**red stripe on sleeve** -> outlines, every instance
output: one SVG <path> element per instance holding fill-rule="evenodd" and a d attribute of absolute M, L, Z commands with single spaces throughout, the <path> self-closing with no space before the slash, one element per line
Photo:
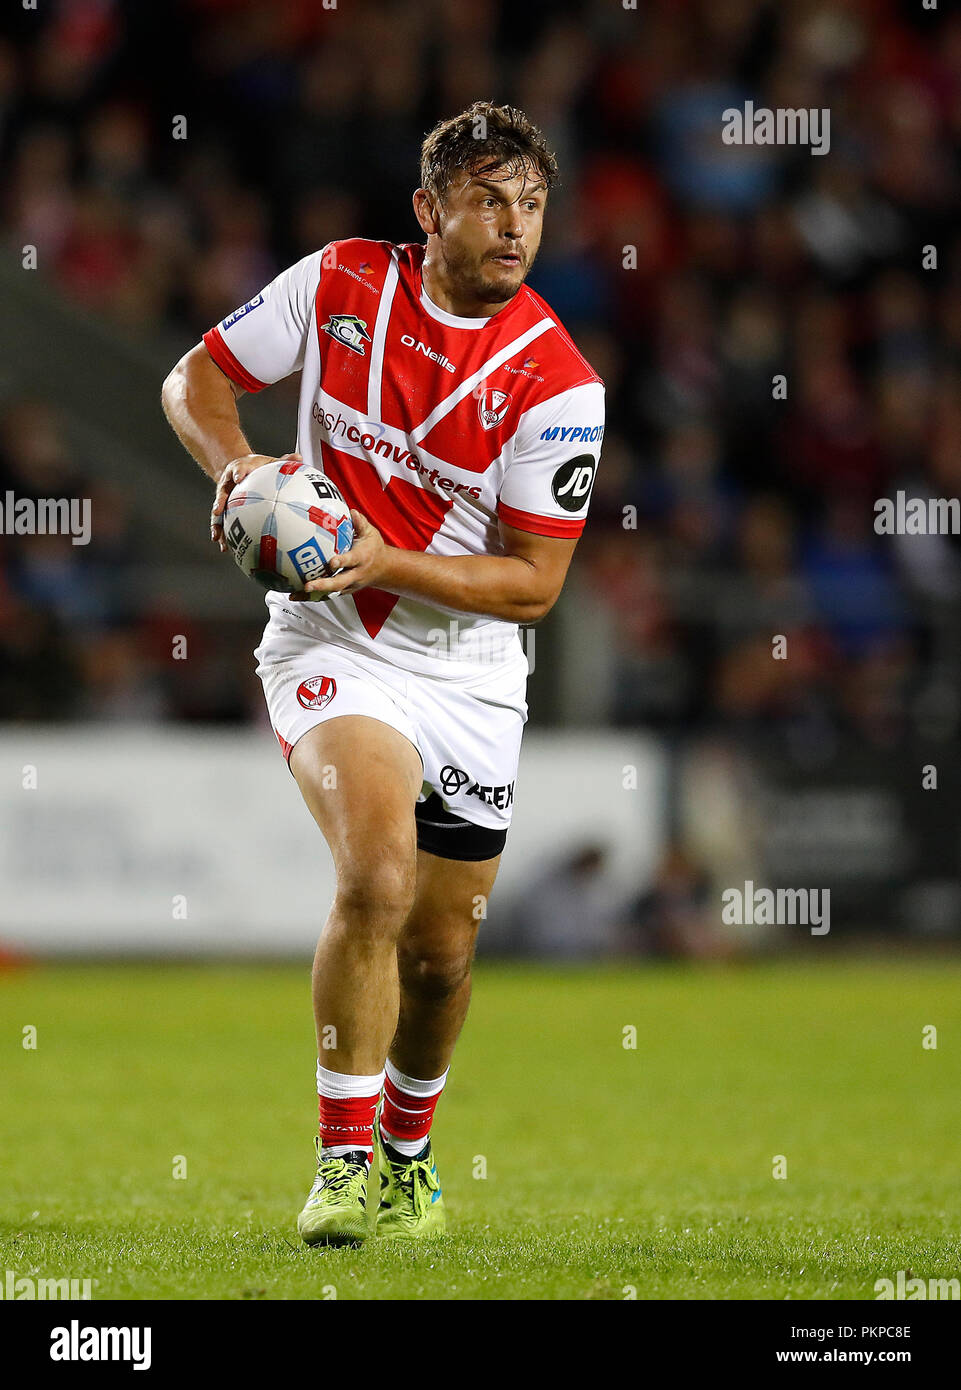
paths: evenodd
<path fill-rule="evenodd" d="M 513 528 L 535 534 L 559 538 L 578 538 L 582 533 L 586 519 L 567 519 L 543 516 L 516 509 L 500 501 L 497 508 L 499 518 Z"/>
<path fill-rule="evenodd" d="M 250 393 L 255 393 L 264 389 L 269 384 L 260 381 L 246 370 L 226 345 L 218 327 L 214 326 L 203 335 L 203 341 L 211 357 L 218 366 L 230 379 Z"/>

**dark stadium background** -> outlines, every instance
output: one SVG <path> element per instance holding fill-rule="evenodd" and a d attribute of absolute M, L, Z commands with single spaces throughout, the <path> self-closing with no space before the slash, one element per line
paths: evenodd
<path fill-rule="evenodd" d="M 660 861 L 632 893 L 609 888 L 605 848 L 588 821 L 561 863 L 542 867 L 553 898 L 516 896 L 490 925 L 497 948 L 563 954 L 724 955 L 742 943 L 719 929 L 721 888 L 745 881 L 832 888 L 832 941 L 896 932 L 906 940 L 957 942 L 961 912 L 958 761 L 961 552 L 958 537 L 884 537 L 873 533 L 874 500 L 895 493 L 956 497 L 961 479 L 961 289 L 958 211 L 961 140 L 961 17 L 912 3 L 615 3 L 394 3 L 216 0 L 160 4 L 43 0 L 33 13 L 10 1 L 0 44 L 0 305 L 0 494 L 92 498 L 93 542 L 0 536 L 0 714 L 8 736 L 70 724 L 78 746 L 101 724 L 162 736 L 168 726 L 248 728 L 251 741 L 271 739 L 250 655 L 261 629 L 261 601 L 207 541 L 208 486 L 164 425 L 158 398 L 163 375 L 200 334 L 290 263 L 333 237 L 417 238 L 409 202 L 423 133 L 479 96 L 518 103 L 549 135 L 563 168 L 532 283 L 558 312 L 607 383 L 609 423 L 589 524 L 561 604 L 537 633 L 531 728 L 653 734 L 666 761 Z M 719 112 L 749 99 L 775 106 L 831 108 L 831 149 L 722 147 Z M 296 379 L 242 406 L 256 447 L 290 448 Z M 171 633 L 188 636 L 191 660 L 170 660 Z M 772 635 L 787 637 L 788 660 L 772 659 Z M 772 376 L 787 376 L 787 400 L 772 399 Z M 922 789 L 922 767 L 938 768 L 938 790 Z M 37 271 L 22 268 L 23 247 L 38 247 Z M 937 247 L 938 269 L 922 269 L 923 246 Z M 177 114 L 187 115 L 188 139 L 171 138 Z"/>

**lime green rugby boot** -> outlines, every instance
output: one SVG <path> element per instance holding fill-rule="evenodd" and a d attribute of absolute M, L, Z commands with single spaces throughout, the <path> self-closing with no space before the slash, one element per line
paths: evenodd
<path fill-rule="evenodd" d="M 415 1158 L 389 1156 L 381 1136 L 379 1124 L 374 1127 L 380 1173 L 380 1203 L 376 1218 L 376 1234 L 382 1236 L 415 1239 L 444 1232 L 446 1217 L 441 1188 L 429 1140 L 422 1154 Z"/>
<path fill-rule="evenodd" d="M 307 1245 L 361 1245 L 368 1234 L 368 1221 L 366 1205 L 368 1170 L 365 1153 L 360 1149 L 337 1157 L 323 1155 L 318 1138 L 315 1142 L 318 1159 L 317 1173 L 309 1195 L 297 1221 L 298 1232 Z"/>

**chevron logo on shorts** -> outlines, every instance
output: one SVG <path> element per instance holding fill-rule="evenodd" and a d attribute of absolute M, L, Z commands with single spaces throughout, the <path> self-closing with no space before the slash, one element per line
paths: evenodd
<path fill-rule="evenodd" d="M 311 710 L 323 709 L 336 695 L 336 682 L 334 678 L 325 676 L 315 676 L 303 681 L 298 687 L 296 694 L 298 702 L 306 709 Z"/>

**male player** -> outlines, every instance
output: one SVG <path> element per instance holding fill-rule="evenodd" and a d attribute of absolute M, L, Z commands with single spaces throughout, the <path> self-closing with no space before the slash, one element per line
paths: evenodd
<path fill-rule="evenodd" d="M 331 848 L 337 893 L 317 947 L 313 973 L 319 1115 L 317 1176 L 297 1224 L 307 1244 L 361 1243 L 367 1233 L 366 1188 L 376 1142 L 382 1189 L 376 1234 L 417 1237 L 443 1229 L 444 1211 L 430 1140 L 431 1121 L 468 1007 L 474 941 L 508 832 L 525 706 L 527 665 L 516 626 L 541 620 L 560 593 L 585 518 L 603 431 L 603 385 L 544 302 L 523 285 L 540 243 L 545 203 L 557 166 L 539 131 L 515 108 L 478 102 L 427 135 L 413 208 L 427 245 L 357 240 L 338 241 L 306 257 L 207 333 L 164 383 L 163 404 L 174 431 L 217 486 L 211 535 L 225 549 L 221 515 L 232 488 L 269 457 L 253 453 L 240 427 L 235 399 L 301 371 L 297 458 L 324 470 L 353 505 L 354 541 L 333 577 L 312 580 L 299 595 L 268 594 L 269 619 L 257 655 L 272 725 L 308 808 Z"/>

